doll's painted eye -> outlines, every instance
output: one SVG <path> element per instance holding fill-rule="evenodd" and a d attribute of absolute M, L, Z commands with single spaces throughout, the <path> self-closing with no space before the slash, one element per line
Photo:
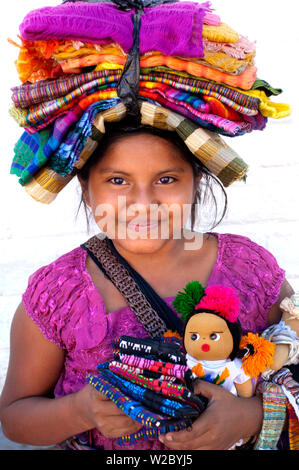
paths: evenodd
<path fill-rule="evenodd" d="M 214 341 L 218 341 L 220 338 L 220 334 L 216 333 L 212 333 L 210 336 L 210 339 Z"/>
<path fill-rule="evenodd" d="M 200 335 L 195 333 L 194 332 L 191 336 L 191 340 L 193 341 L 197 341 L 200 337 Z"/>

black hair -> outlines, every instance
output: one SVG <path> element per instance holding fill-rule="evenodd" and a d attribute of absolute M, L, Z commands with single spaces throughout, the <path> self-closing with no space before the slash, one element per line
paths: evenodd
<path fill-rule="evenodd" d="M 97 164 L 108 148 L 112 143 L 116 142 L 129 135 L 134 135 L 144 133 L 160 137 L 168 141 L 179 149 L 183 157 L 192 167 L 194 178 L 200 175 L 202 175 L 191 209 L 191 228 L 192 232 L 197 221 L 197 211 L 207 212 L 198 217 L 202 225 L 201 231 L 213 230 L 223 219 L 226 213 L 227 207 L 227 196 L 224 187 L 218 178 L 210 172 L 188 148 L 182 139 L 176 132 L 157 128 L 147 125 L 134 125 L 125 119 L 118 122 L 105 122 L 105 133 L 101 139 L 97 148 L 81 169 L 78 174 L 83 182 L 87 182 L 92 167 Z M 91 214 L 88 209 L 82 192 L 77 214 L 78 214 L 82 203 L 85 211 L 88 230 L 89 230 L 89 218 Z M 219 191 L 223 200 L 223 206 L 221 211 L 218 206 L 217 202 L 218 198 L 215 193 L 215 190 Z M 214 208 L 214 214 L 213 221 L 205 226 L 203 221 L 205 216 L 210 218 Z"/>
<path fill-rule="evenodd" d="M 233 360 L 238 357 L 239 358 L 244 356 L 243 350 L 240 350 L 240 343 L 242 335 L 242 330 L 241 325 L 238 318 L 236 322 L 231 322 L 227 320 L 221 315 L 217 312 L 213 310 L 204 308 L 198 308 L 191 313 L 187 318 L 185 322 L 183 333 L 183 347 L 184 345 L 184 340 L 186 327 L 190 319 L 195 315 L 201 313 L 208 313 L 213 314 L 221 318 L 225 321 L 232 336 L 233 342 L 233 348 L 231 353 L 229 359 Z"/>

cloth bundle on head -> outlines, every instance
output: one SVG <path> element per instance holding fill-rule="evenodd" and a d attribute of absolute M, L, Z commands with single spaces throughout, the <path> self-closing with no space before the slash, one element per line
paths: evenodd
<path fill-rule="evenodd" d="M 269 117 L 281 118 L 290 114 L 290 108 L 287 104 L 271 102 L 271 95 L 279 95 L 281 91 L 258 79 L 254 59 L 256 51 L 255 44 L 231 28 L 213 13 L 210 2 L 201 3 L 169 0 L 147 0 L 130 3 L 120 0 L 112 0 L 117 4 L 106 2 L 70 1 L 54 7 L 46 7 L 28 12 L 20 26 L 20 50 L 16 65 L 22 85 L 13 87 L 10 114 L 24 131 L 16 146 L 11 171 L 34 199 L 49 204 L 64 186 L 75 176 L 98 145 L 105 130 L 105 121 L 113 122 L 124 118 L 133 111 L 144 124 L 167 129 L 178 132 L 194 155 L 226 186 L 245 178 L 248 166 L 219 136 L 236 137 L 252 131 L 265 129 Z M 130 88 L 127 83 L 135 73 L 134 86 Z M 136 4 L 136 15 L 132 7 Z"/>
<path fill-rule="evenodd" d="M 114 356 L 113 360 L 98 365 L 98 375 L 87 375 L 87 382 L 115 403 L 117 407 L 130 417 L 142 424 L 142 428 L 138 432 L 118 438 L 118 444 L 123 446 L 135 444 L 141 440 L 155 440 L 162 434 L 172 431 L 177 431 L 188 428 L 206 407 L 206 400 L 194 394 L 192 390 L 191 376 L 186 363 L 185 357 L 181 350 L 180 340 L 174 336 L 168 334 L 163 337 L 141 339 L 128 336 L 123 336 L 115 341 L 114 348 Z"/>

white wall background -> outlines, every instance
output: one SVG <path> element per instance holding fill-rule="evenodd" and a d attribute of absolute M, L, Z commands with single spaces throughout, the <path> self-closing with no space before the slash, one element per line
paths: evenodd
<path fill-rule="evenodd" d="M 292 116 L 279 120 L 270 119 L 265 131 L 256 131 L 248 135 L 226 140 L 250 166 L 247 183 L 238 182 L 228 188 L 229 208 L 226 219 L 217 230 L 221 232 L 230 232 L 248 236 L 268 249 L 275 255 L 295 289 L 299 290 L 299 258 L 298 251 L 299 217 L 299 155 L 297 138 L 299 133 L 298 98 L 299 3 L 295 0 L 275 0 L 242 2 L 238 0 L 214 0 L 212 4 L 222 20 L 242 34 L 257 42 L 257 52 L 256 61 L 259 77 L 284 90 L 283 94 L 272 98 L 273 101 L 291 103 L 293 110 Z M 8 114 L 10 103 L 10 87 L 19 84 L 14 65 L 18 52 L 16 48 L 7 43 L 6 38 L 17 39 L 18 25 L 30 10 L 44 6 L 54 6 L 60 2 L 51 0 L 15 0 L 5 3 L 0 19 L 2 71 L 1 76 L 1 106 L 0 110 L 1 128 L 1 173 L 0 282 L 0 391 L 3 384 L 8 357 L 9 329 L 13 314 L 27 285 L 28 276 L 38 268 L 77 246 L 88 238 L 83 210 L 76 222 L 75 216 L 79 201 L 77 181 L 73 180 L 49 206 L 43 205 L 30 198 L 17 181 L 17 176 L 8 174 L 13 155 L 13 147 L 22 131 Z"/>

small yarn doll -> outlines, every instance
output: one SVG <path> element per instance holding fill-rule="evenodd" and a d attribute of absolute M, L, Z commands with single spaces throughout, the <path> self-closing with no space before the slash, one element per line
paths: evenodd
<path fill-rule="evenodd" d="M 172 304 L 185 321 L 183 336 L 183 343 L 186 353 L 187 364 L 192 371 L 194 378 L 199 378 L 222 386 L 234 394 L 243 397 L 249 397 L 253 395 L 252 377 L 256 377 L 272 363 L 275 346 L 258 335 L 250 333 L 242 338 L 242 330 L 238 318 L 240 307 L 240 301 L 233 288 L 218 285 L 205 288 L 197 281 L 191 281 L 186 286 L 183 292 L 179 292 Z"/>

